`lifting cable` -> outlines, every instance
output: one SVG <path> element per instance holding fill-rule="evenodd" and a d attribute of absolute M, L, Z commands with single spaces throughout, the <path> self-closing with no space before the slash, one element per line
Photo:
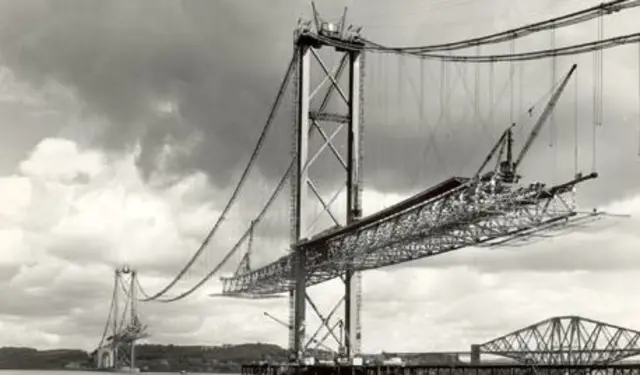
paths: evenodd
<path fill-rule="evenodd" d="M 162 296 L 174 286 L 185 274 L 191 267 L 206 248 L 211 239 L 217 231 L 235 202 L 248 176 L 254 165 L 258 155 L 264 143 L 267 134 L 272 124 L 278 109 L 281 103 L 292 74 L 295 68 L 298 57 L 295 52 L 290 61 L 288 68 L 268 117 L 260 135 L 259 139 L 234 191 L 218 219 L 196 252 L 174 279 L 165 286 L 162 290 L 151 296 L 144 294 L 148 296 L 140 300 L 144 302 L 154 300 Z"/>
<path fill-rule="evenodd" d="M 540 95 L 536 100 L 529 108 L 525 113 L 521 113 L 520 117 L 516 118 L 516 124 L 518 128 L 518 133 L 521 134 L 524 132 L 525 124 L 528 122 L 521 119 L 523 118 L 528 119 L 532 119 L 535 111 L 540 107 L 543 102 L 548 101 L 550 96 L 552 95 L 555 90 L 561 83 L 561 81 L 558 81 L 547 91 Z"/>

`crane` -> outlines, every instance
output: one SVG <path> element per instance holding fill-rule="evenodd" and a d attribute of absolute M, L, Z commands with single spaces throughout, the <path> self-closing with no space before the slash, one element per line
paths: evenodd
<path fill-rule="evenodd" d="M 529 136 L 526 140 L 517 158 L 513 162 L 513 134 L 512 130 L 515 124 L 513 124 L 506 129 L 485 159 L 483 163 L 476 173 L 474 178 L 478 178 L 498 150 L 496 170 L 498 170 L 497 176 L 503 183 L 514 183 L 518 181 L 521 176 L 517 174 L 518 168 L 549 117 L 557 104 L 560 97 L 570 79 L 577 68 L 577 64 L 573 64 L 569 71 L 553 94 L 533 128 Z M 494 172 L 489 172 L 482 177 L 484 178 L 490 178 L 494 176 Z M 501 160 L 505 149 L 506 147 L 506 160 Z"/>

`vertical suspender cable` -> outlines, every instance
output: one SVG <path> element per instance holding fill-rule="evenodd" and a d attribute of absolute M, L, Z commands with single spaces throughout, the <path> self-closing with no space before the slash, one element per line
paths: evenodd
<path fill-rule="evenodd" d="M 449 65 L 446 61 L 444 64 L 444 95 L 443 97 L 446 102 L 444 107 L 445 119 L 445 129 L 448 129 L 451 124 L 450 117 L 451 113 L 450 112 L 449 106 L 451 94 L 451 73 L 449 67 Z M 445 136 L 449 136 L 449 131 L 445 132 Z M 452 53 L 448 52 L 446 53 L 450 55 Z"/>
<path fill-rule="evenodd" d="M 574 175 L 577 175 L 578 171 L 579 164 L 578 160 L 579 156 L 579 150 L 578 146 L 579 138 L 578 140 L 579 134 L 579 87 L 578 80 L 579 74 L 574 75 Z"/>
<path fill-rule="evenodd" d="M 397 87 L 398 93 L 397 91 L 398 107 L 398 115 L 397 122 L 399 125 L 403 125 L 404 116 L 403 95 L 403 87 L 402 82 L 403 76 L 402 72 L 403 64 L 403 55 L 398 53 L 398 59 L 397 66 L 398 70 L 397 83 Z"/>
<path fill-rule="evenodd" d="M 419 107 L 420 113 L 419 112 L 420 120 L 420 135 L 424 134 L 426 140 L 428 137 L 429 127 L 425 118 L 425 85 L 426 85 L 425 81 L 426 77 L 425 70 L 425 59 L 421 57 L 420 60 L 420 109 Z M 425 146 L 422 150 L 421 160 L 425 163 L 427 163 L 429 148 L 426 144 L 428 142 L 425 142 Z M 424 178 L 426 173 L 426 168 L 421 169 L 420 182 L 424 182 Z"/>
<path fill-rule="evenodd" d="M 389 103 L 390 99 L 389 94 L 389 75 L 386 62 L 383 65 L 382 73 L 384 76 L 384 108 L 383 106 L 384 112 L 384 118 L 385 126 L 389 126 Z"/>
<path fill-rule="evenodd" d="M 421 134 L 425 131 L 426 125 L 424 109 L 425 103 L 425 59 L 420 57 L 419 64 L 419 78 L 420 82 L 419 101 L 419 121 L 418 134 Z M 422 162 L 426 163 L 428 152 L 428 148 L 425 141 L 425 148 L 421 155 L 422 159 Z M 419 182 L 423 184 L 425 169 L 421 167 L 420 172 L 420 178 Z"/>
<path fill-rule="evenodd" d="M 515 67 L 513 61 L 509 61 L 509 71 L 510 71 L 509 75 L 510 79 L 509 83 L 510 99 L 510 112 L 509 123 L 512 124 L 514 123 L 514 71 Z M 515 39 L 512 39 L 510 45 L 510 53 L 512 56 L 515 52 Z"/>
<path fill-rule="evenodd" d="M 553 147 L 556 133 L 555 110 L 550 115 L 549 120 L 550 124 L 549 125 L 550 134 L 549 147 Z M 556 84 L 557 76 L 557 58 L 554 53 L 551 60 L 551 88 Z M 550 30 L 551 42 L 551 49 L 555 51 L 556 45 L 556 31 L 555 27 Z"/>
<path fill-rule="evenodd" d="M 446 63 L 445 61 L 441 61 L 441 65 L 440 86 L 440 119 L 444 118 L 445 116 L 444 110 L 445 108 L 445 103 L 444 105 L 445 97 L 445 86 L 446 78 L 445 80 L 446 70 Z"/>
<path fill-rule="evenodd" d="M 420 86 L 419 115 L 419 121 L 420 127 L 424 126 L 425 121 L 424 116 L 424 107 L 425 89 L 424 78 L 425 80 L 424 73 L 424 58 L 420 58 L 419 63 L 419 67 L 420 71 L 419 74 Z"/>
<path fill-rule="evenodd" d="M 490 63 L 489 80 L 489 122 L 493 127 L 494 123 L 494 107 L 493 109 L 494 103 L 494 63 Z"/>
<path fill-rule="evenodd" d="M 555 119 L 555 111 L 552 111 L 549 118 L 550 124 L 549 128 L 550 130 L 550 138 L 549 147 L 552 147 L 552 161 L 553 165 L 552 170 L 552 181 L 556 182 L 557 174 L 558 147 L 557 142 L 557 127 Z M 554 53 L 551 60 L 551 88 L 556 84 L 557 76 L 557 57 L 555 53 Z M 556 45 L 556 29 L 554 26 L 551 30 L 551 49 L 555 51 Z"/>
<path fill-rule="evenodd" d="M 480 117 L 480 95 L 479 91 L 480 87 L 480 64 L 476 64 L 475 68 L 474 87 L 474 95 L 475 115 L 476 117 Z M 481 47 L 477 45 L 476 50 L 476 55 L 480 56 Z"/>
<path fill-rule="evenodd" d="M 599 106 L 600 102 L 599 98 L 600 90 L 599 84 L 600 84 L 599 74 L 600 70 L 599 68 L 600 58 L 599 60 L 600 50 L 595 50 L 593 56 L 593 103 L 592 146 L 592 172 L 596 172 L 597 154 L 597 129 L 600 124 L 599 120 L 600 118 L 600 113 Z M 601 33 L 601 23 L 602 15 L 598 19 L 598 41 L 600 41 Z"/>
<path fill-rule="evenodd" d="M 598 52 L 598 60 L 599 58 L 598 67 L 599 70 L 598 75 L 599 82 L 598 86 L 599 94 L 598 100 L 599 98 L 598 110 L 599 108 L 599 125 L 602 126 L 603 124 L 603 96 L 604 84 L 603 77 L 604 73 L 603 66 L 603 58 L 604 52 L 601 48 Z M 602 13 L 598 20 L 598 40 L 601 41 L 604 39 L 604 17 Z"/>
<path fill-rule="evenodd" d="M 524 74 L 525 62 L 520 60 L 519 65 L 519 94 L 518 115 L 522 117 L 524 106 L 524 86 L 523 88 Z"/>

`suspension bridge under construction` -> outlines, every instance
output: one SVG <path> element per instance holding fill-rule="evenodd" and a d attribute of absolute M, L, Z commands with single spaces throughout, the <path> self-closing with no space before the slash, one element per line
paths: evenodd
<path fill-rule="evenodd" d="M 596 129 L 603 124 L 603 51 L 610 48 L 637 47 L 637 64 L 640 77 L 640 32 L 605 38 L 601 28 L 606 17 L 638 9 L 640 1 L 615 0 L 562 16 L 493 34 L 455 42 L 413 47 L 386 46 L 364 38 L 360 27 L 347 26 L 347 11 L 336 23 L 325 20 L 313 6 L 313 20 L 299 23 L 294 36 L 294 52 L 257 143 L 231 197 L 203 243 L 171 282 L 154 294 L 142 288 L 137 271 L 126 267 L 116 271 L 111 312 L 95 356 L 98 368 L 135 367 L 135 342 L 149 336 L 136 307 L 140 303 L 176 303 L 204 287 L 214 277 L 221 276 L 222 290 L 216 297 L 253 299 L 286 297 L 289 301 L 289 338 L 292 364 L 306 364 L 307 352 L 314 345 L 333 351 L 342 365 L 360 365 L 362 334 L 362 272 L 421 259 L 469 247 L 493 247 L 529 244 L 535 239 L 559 235 L 608 215 L 596 209 L 581 211 L 575 201 L 578 188 L 596 178 Z M 366 216 L 363 208 L 365 134 L 373 121 L 392 128 L 389 109 L 376 103 L 377 98 L 396 95 L 399 117 L 414 110 L 421 125 L 427 122 L 427 112 L 439 100 L 428 100 L 425 72 L 432 63 L 440 64 L 440 85 L 434 85 L 439 92 L 440 118 L 452 116 L 445 103 L 452 90 L 453 67 L 473 66 L 474 90 L 468 90 L 473 123 L 487 123 L 496 130 L 481 157 L 473 156 L 463 162 L 473 168 L 463 175 L 450 175 L 419 188 L 414 195 Z M 557 373 L 577 372 L 640 373 L 640 367 L 615 363 L 640 354 L 640 332 L 576 316 L 551 318 L 469 349 L 470 362 L 415 368 L 419 371 L 439 373 L 523 372 L 542 371 Z M 562 64 L 564 59 L 593 54 L 593 167 L 588 171 L 580 170 L 576 159 L 573 174 L 553 180 L 527 178 L 527 158 L 546 126 L 553 128 L 560 101 L 572 89 L 577 99 L 579 63 Z M 232 212 L 258 163 L 260 153 L 268 152 L 264 143 L 275 122 L 293 124 L 293 146 L 280 180 L 237 240 L 215 265 L 201 265 L 208 247 L 217 247 L 216 236 L 228 215 Z M 550 33 L 590 21 L 598 22 L 598 40 L 568 46 L 545 48 L 516 53 L 515 42 L 537 33 Z M 266 220 L 285 190 L 289 190 L 283 201 L 289 216 L 289 250 L 256 267 L 256 253 L 273 246 L 274 241 L 262 247 L 261 242 L 281 219 Z M 526 98 L 522 70 L 527 63 L 551 61 L 551 77 L 541 94 Z M 308 288 L 338 278 L 344 285 L 343 296 L 327 314 L 316 305 Z M 499 120 L 494 112 L 494 85 L 499 67 L 506 67 L 510 109 L 508 116 Z M 398 58 L 395 94 L 389 94 L 390 86 L 382 83 L 378 73 L 384 68 L 377 56 Z M 403 93 L 399 86 L 413 72 L 406 65 L 411 58 L 419 63 L 419 71 Z M 508 357 L 516 363 L 484 365 L 480 354 Z M 245 373 L 277 373 L 278 367 L 246 366 Z M 312 333 L 307 330 L 309 311 L 317 314 L 321 326 Z M 189 288 L 178 290 L 195 269 L 203 273 Z M 483 49 L 506 44 L 508 53 L 482 54 Z M 402 96 L 408 91 L 419 105 L 411 111 Z M 488 92 L 482 92 L 481 69 L 488 69 Z M 438 141 L 426 135 L 422 143 L 428 148 L 436 148 Z M 234 273 L 222 276 L 232 261 L 239 262 Z M 283 116 L 277 111 L 288 100 L 291 111 Z M 482 119 L 482 100 L 488 99 L 488 114 Z M 335 349 L 325 345 L 327 338 L 336 339 Z M 260 224 L 271 225 L 259 236 Z M 375 94 L 366 94 L 371 85 L 376 86 Z M 640 109 L 640 81 L 638 77 L 638 105 Z M 335 169 L 322 165 L 330 160 Z M 513 99 L 519 87 L 519 102 Z M 344 304 L 342 317 L 336 312 Z M 521 81 L 515 84 L 518 68 Z"/>

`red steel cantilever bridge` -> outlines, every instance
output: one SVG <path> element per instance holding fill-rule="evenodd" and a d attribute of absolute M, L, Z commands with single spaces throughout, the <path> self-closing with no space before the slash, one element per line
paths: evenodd
<path fill-rule="evenodd" d="M 616 0 L 559 17 L 499 33 L 452 43 L 415 47 L 387 47 L 365 39 L 358 28 L 345 26 L 345 16 L 337 23 L 325 22 L 314 9 L 314 21 L 300 23 L 295 34 L 294 53 L 263 131 L 236 188 L 218 220 L 194 255 L 173 280 L 155 294 L 145 293 L 140 287 L 141 301 L 173 302 L 184 298 L 200 288 L 223 268 L 245 243 L 252 243 L 254 226 L 260 222 L 287 181 L 291 181 L 291 241 L 289 254 L 255 270 L 249 267 L 251 251 L 247 251 L 234 275 L 222 278 L 224 296 L 247 298 L 266 298 L 288 292 L 290 303 L 289 337 L 292 354 L 300 360 L 318 332 L 307 343 L 306 321 L 307 303 L 314 309 L 329 332 L 336 337 L 328 321 L 339 305 L 327 316 L 321 314 L 307 292 L 308 287 L 336 278 L 344 281 L 344 337 L 340 343 L 343 354 L 351 358 L 360 352 L 361 272 L 432 256 L 471 246 L 498 246 L 525 240 L 543 232 L 552 234 L 599 216 L 598 212 L 579 212 L 574 201 L 576 187 L 586 181 L 597 177 L 597 173 L 578 173 L 560 183 L 524 182 L 521 165 L 544 126 L 551 118 L 561 96 L 576 73 L 576 65 L 572 65 L 565 75 L 551 85 L 550 96 L 536 116 L 528 136 L 516 142 L 515 124 L 503 128 L 497 140 L 475 172 L 463 177 L 452 177 L 375 214 L 362 216 L 362 158 L 364 120 L 364 58 L 366 53 L 391 54 L 446 62 L 465 62 L 477 65 L 556 58 L 593 52 L 601 60 L 602 49 L 640 42 L 640 32 L 564 47 L 498 55 L 468 55 L 451 53 L 469 48 L 514 41 L 534 33 L 550 31 L 603 17 L 639 6 L 640 1 Z M 290 83 L 292 77 L 295 95 L 295 138 L 293 156 L 286 172 L 266 204 L 236 243 L 216 266 L 207 269 L 204 276 L 189 289 L 170 297 L 166 296 L 201 257 L 244 186 Z M 340 164 L 343 184 L 346 194 L 346 208 L 341 216 L 332 205 L 339 193 L 325 201 L 310 173 L 324 154 L 333 155 Z M 317 201 L 336 225 L 323 231 L 313 231 L 314 221 L 311 205 Z M 327 66 L 323 53 L 336 55 L 339 64 L 334 70 Z M 313 71 L 320 73 L 323 77 L 318 84 L 311 79 Z M 342 104 L 342 111 L 329 104 L 335 98 Z M 596 78 L 600 96 L 602 88 L 600 73 Z M 315 133 L 321 143 L 315 148 L 312 137 Z M 342 133 L 344 148 L 335 147 Z M 594 117 L 594 123 L 603 121 L 599 112 Z M 341 79 L 346 70 L 346 85 Z M 326 131 L 332 124 L 334 131 Z"/>

